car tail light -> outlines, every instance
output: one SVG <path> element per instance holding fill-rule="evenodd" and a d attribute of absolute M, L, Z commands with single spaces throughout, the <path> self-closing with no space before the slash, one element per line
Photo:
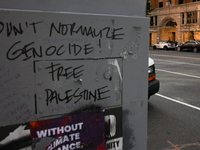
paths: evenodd
<path fill-rule="evenodd" d="M 170 45 L 169 43 L 168 46 Z"/>
<path fill-rule="evenodd" d="M 156 74 L 148 78 L 148 81 L 154 80 L 156 78 Z"/>

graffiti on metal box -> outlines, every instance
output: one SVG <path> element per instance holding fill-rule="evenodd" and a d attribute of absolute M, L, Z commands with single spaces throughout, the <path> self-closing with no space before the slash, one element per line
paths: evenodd
<path fill-rule="evenodd" d="M 122 72 L 122 63 L 120 55 L 113 57 L 114 47 L 115 43 L 123 42 L 126 35 L 130 33 L 121 24 L 110 18 L 101 17 L 101 19 L 96 19 L 96 16 L 92 16 L 88 15 L 82 16 L 85 21 L 81 21 L 78 14 L 69 14 L 51 13 L 52 19 L 49 19 L 49 13 L 11 10 L 1 11 L 0 12 L 0 41 L 1 54 L 0 75 L 0 94 L 1 114 L 0 118 L 6 121 L 1 123 L 1 125 L 12 124 L 17 124 L 23 122 L 28 122 L 42 117 L 66 113 L 70 113 L 92 105 L 98 107 L 107 108 L 114 105 L 118 106 L 122 104 L 121 100 Z"/>

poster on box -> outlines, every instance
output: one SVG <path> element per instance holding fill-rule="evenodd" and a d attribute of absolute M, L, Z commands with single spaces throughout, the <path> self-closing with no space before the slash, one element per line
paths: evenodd
<path fill-rule="evenodd" d="M 41 143 L 43 138 L 48 139 L 48 143 L 43 149 L 48 150 L 75 150 L 73 149 L 80 150 L 105 150 L 105 128 L 104 113 L 101 111 L 94 111 L 92 112 L 87 112 L 75 115 L 67 116 L 59 118 L 52 119 L 33 122 L 30 123 L 31 136 L 33 140 L 37 141 L 40 140 L 38 146 L 42 145 L 46 145 Z M 37 147 L 36 145 L 35 149 L 38 149 L 43 147 Z"/>
<path fill-rule="evenodd" d="M 106 150 L 123 150 L 123 140 L 122 119 L 122 107 L 118 107 L 110 109 L 109 109 L 105 111 L 105 124 L 106 142 Z"/>
<path fill-rule="evenodd" d="M 14 125 L 3 127 L 0 128 L 0 149 L 5 150 L 9 149 L 10 150 L 14 149 L 27 150 L 39 150 L 43 149 L 48 150 L 69 150 L 73 149 L 95 150 L 123 150 L 122 120 L 122 107 L 108 109 L 103 112 L 99 111 L 84 113 L 52 119 L 40 121 L 33 122 L 24 124 Z"/>

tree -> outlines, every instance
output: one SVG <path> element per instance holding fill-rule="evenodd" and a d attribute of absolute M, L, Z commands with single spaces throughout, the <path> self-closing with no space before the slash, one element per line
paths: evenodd
<path fill-rule="evenodd" d="M 151 12 L 156 8 L 151 8 L 152 4 L 151 6 L 149 1 L 151 0 L 147 0 L 146 5 L 146 16 L 151 14 Z M 150 25 L 153 25 L 154 24 L 150 19 Z"/>
<path fill-rule="evenodd" d="M 151 13 L 154 9 L 155 8 L 151 8 L 152 4 L 151 6 L 149 1 L 151 0 L 147 0 L 146 5 L 146 15 L 150 15 Z"/>

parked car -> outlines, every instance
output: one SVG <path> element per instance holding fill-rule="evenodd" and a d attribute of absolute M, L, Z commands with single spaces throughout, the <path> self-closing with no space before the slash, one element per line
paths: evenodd
<path fill-rule="evenodd" d="M 158 43 L 153 45 L 153 49 L 165 49 L 163 50 L 171 49 L 175 49 L 175 43 L 174 43 L 171 41 L 159 41 Z"/>
<path fill-rule="evenodd" d="M 184 51 L 184 50 L 188 51 L 192 51 L 196 53 L 197 52 L 200 50 L 200 42 L 199 41 L 189 40 L 191 41 L 187 41 L 183 43 L 176 46 L 176 50 L 179 51 Z"/>
<path fill-rule="evenodd" d="M 150 58 L 149 57 L 148 66 L 148 72 L 149 76 L 148 81 L 149 82 L 148 85 L 148 100 L 150 97 L 151 96 L 158 92 L 160 87 L 160 83 L 159 80 L 156 79 L 155 67 L 154 60 Z"/>

